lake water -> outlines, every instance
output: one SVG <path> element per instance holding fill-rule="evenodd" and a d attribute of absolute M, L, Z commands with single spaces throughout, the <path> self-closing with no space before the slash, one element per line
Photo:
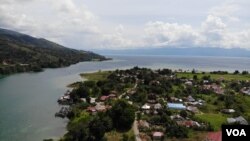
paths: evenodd
<path fill-rule="evenodd" d="M 241 70 L 246 70 L 250 71 L 250 58 L 236 58 L 202 57 L 159 56 L 109 56 L 115 59 L 114 60 L 102 62 L 84 62 L 64 68 L 54 69 L 47 69 L 43 72 L 37 73 L 22 73 L 13 75 L 0 79 L 0 141 L 41 141 L 46 138 L 57 138 L 61 136 L 65 133 L 65 128 L 67 121 L 59 118 L 55 118 L 54 115 L 60 108 L 57 103 L 57 99 L 67 90 L 66 85 L 72 82 L 81 80 L 78 74 L 82 72 L 89 72 L 101 70 L 111 70 L 119 68 L 122 69 L 128 68 L 136 66 L 154 68 L 166 68 L 177 69 L 192 70 L 193 68 L 204 71 L 221 70 L 233 71 L 236 69 Z"/>

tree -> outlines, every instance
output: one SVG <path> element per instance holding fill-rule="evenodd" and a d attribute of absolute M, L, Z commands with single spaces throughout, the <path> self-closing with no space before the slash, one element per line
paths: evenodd
<path fill-rule="evenodd" d="M 188 136 L 188 129 L 185 127 L 179 126 L 176 124 L 172 124 L 166 128 L 167 134 L 169 137 L 183 138 L 187 138 Z"/>
<path fill-rule="evenodd" d="M 195 74 L 196 72 L 194 68 L 192 71 L 192 74 Z"/>
<path fill-rule="evenodd" d="M 103 122 L 100 118 L 97 117 L 95 118 L 91 121 L 90 122 L 88 126 L 89 130 L 89 140 L 94 141 L 98 141 L 102 139 L 103 138 L 106 131 L 106 128 L 104 124 L 104 120 Z"/>
<path fill-rule="evenodd" d="M 239 71 L 237 70 L 235 70 L 233 74 L 239 74 Z"/>
<path fill-rule="evenodd" d="M 231 108 L 234 103 L 234 97 L 231 95 L 227 95 L 227 97 L 226 95 L 224 99 L 225 103 L 225 107 L 227 108 Z"/>
<path fill-rule="evenodd" d="M 90 118 L 88 114 L 86 113 L 82 114 L 78 119 L 79 120 L 74 120 L 70 122 L 69 123 L 67 126 L 68 133 L 65 135 L 64 140 L 67 141 L 86 141 L 88 140 L 89 132 L 87 125 L 88 125 L 89 118 Z"/>
<path fill-rule="evenodd" d="M 142 115 L 141 114 L 139 111 L 136 116 L 138 121 L 141 120 Z"/>
<path fill-rule="evenodd" d="M 183 116 L 181 117 L 185 118 L 189 115 L 188 114 L 185 110 L 183 110 L 180 112 L 180 116 Z"/>
<path fill-rule="evenodd" d="M 242 75 L 246 75 L 250 73 L 247 71 L 242 71 Z"/>
<path fill-rule="evenodd" d="M 122 100 L 117 100 L 113 107 L 111 108 L 109 113 L 111 118 L 112 118 L 113 124 L 116 129 L 121 130 L 126 130 L 130 129 L 135 118 L 135 109 L 129 104 L 126 101 Z"/>
<path fill-rule="evenodd" d="M 194 80 L 198 80 L 198 79 L 197 75 L 194 75 L 193 78 Z"/>

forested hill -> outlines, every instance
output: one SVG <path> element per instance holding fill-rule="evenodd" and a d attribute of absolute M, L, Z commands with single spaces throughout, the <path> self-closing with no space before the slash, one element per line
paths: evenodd
<path fill-rule="evenodd" d="M 77 63 L 83 61 L 91 61 L 96 60 L 101 61 L 107 59 L 103 56 L 99 55 L 92 52 L 85 51 L 72 49 L 68 48 L 42 38 L 35 38 L 31 36 L 23 34 L 13 31 L 0 28 L 0 74 L 9 74 L 19 72 L 36 71 L 40 71 L 44 68 L 54 68 L 66 66 Z"/>

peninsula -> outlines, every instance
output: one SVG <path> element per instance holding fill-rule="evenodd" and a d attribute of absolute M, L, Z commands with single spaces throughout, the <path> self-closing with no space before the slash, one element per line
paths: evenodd
<path fill-rule="evenodd" d="M 99 61 L 108 60 L 103 56 L 99 55 L 92 52 L 86 51 L 67 48 L 63 46 L 53 42 L 47 40 L 42 38 L 37 38 L 24 34 L 9 30 L 0 28 L 0 74 L 10 74 L 20 72 L 41 71 L 45 68 L 55 68 L 67 66 L 80 62 L 85 61 Z"/>
<path fill-rule="evenodd" d="M 81 74 L 81 76 L 88 79 L 87 81 L 77 82 L 71 85 L 73 91 L 68 91 L 57 101 L 62 105 L 67 105 L 57 114 L 60 116 L 70 118 L 67 127 L 68 132 L 59 140 L 64 141 L 79 140 L 83 141 L 88 140 L 95 141 L 106 140 L 111 141 L 115 140 L 130 141 L 141 141 L 162 140 L 177 141 L 214 140 L 214 138 L 220 138 L 221 134 L 221 124 L 240 124 L 247 125 L 250 121 L 250 76 L 247 71 L 240 72 L 236 70 L 233 74 L 225 71 L 201 72 L 194 70 L 190 72 L 179 70 L 174 71 L 169 69 L 163 69 L 153 70 L 146 68 L 135 67 L 127 70 L 102 71 L 86 74 Z"/>

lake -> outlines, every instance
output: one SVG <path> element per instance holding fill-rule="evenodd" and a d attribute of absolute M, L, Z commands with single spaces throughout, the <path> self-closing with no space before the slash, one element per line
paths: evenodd
<path fill-rule="evenodd" d="M 43 72 L 37 73 L 26 73 L 16 74 L 0 79 L 0 141 L 40 141 L 46 138 L 57 138 L 61 136 L 65 133 L 65 128 L 67 121 L 66 119 L 55 118 L 54 115 L 60 108 L 57 103 L 57 99 L 67 90 L 66 85 L 72 82 L 81 80 L 78 74 L 82 72 L 91 72 L 101 70 L 113 70 L 118 68 L 122 69 L 129 68 L 136 66 L 154 68 L 152 69 L 165 68 L 191 70 L 194 68 L 203 71 L 222 70 L 226 70 L 231 72 L 235 70 L 246 70 L 250 71 L 250 58 L 232 58 L 210 57 L 192 57 L 170 56 L 108 56 L 114 58 L 113 60 L 102 62 L 84 62 L 64 68 L 52 69 L 47 69 Z"/>

